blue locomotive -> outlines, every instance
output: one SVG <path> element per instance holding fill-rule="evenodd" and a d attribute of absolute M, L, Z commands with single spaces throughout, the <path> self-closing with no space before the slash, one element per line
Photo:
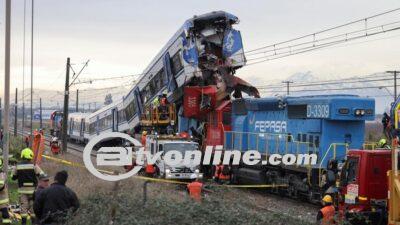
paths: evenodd
<path fill-rule="evenodd" d="M 323 192 L 326 181 L 325 175 L 332 163 L 337 164 L 344 160 L 348 149 L 362 149 L 364 141 L 365 121 L 374 119 L 375 100 L 370 98 L 364 98 L 353 95 L 323 95 L 319 96 L 261 98 L 257 99 L 237 99 L 232 102 L 232 115 L 231 131 L 225 131 L 224 146 L 225 150 L 237 150 L 244 151 L 255 150 L 260 152 L 263 157 L 267 157 L 272 154 L 284 155 L 289 154 L 317 154 L 317 163 L 313 165 L 309 164 L 294 165 L 290 166 L 284 165 L 274 166 L 266 164 L 251 166 L 241 165 L 233 169 L 233 176 L 236 181 L 243 183 L 267 183 L 288 184 L 287 194 L 295 196 L 302 194 L 312 199 L 319 199 L 319 195 Z"/>

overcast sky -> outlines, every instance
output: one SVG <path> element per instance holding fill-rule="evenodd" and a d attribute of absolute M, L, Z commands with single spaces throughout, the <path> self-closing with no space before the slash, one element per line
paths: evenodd
<path fill-rule="evenodd" d="M 63 90 L 66 57 L 71 57 L 73 63 L 81 63 L 90 58 L 89 66 L 82 76 L 82 79 L 115 76 L 140 73 L 174 33 L 186 20 L 196 14 L 200 14 L 216 10 L 224 10 L 239 17 L 240 23 L 237 27 L 242 34 L 245 49 L 251 49 L 282 41 L 385 11 L 400 7 L 400 2 L 396 0 L 377 1 L 373 0 L 290 0 L 268 1 L 264 0 L 222 1 L 211 0 L 183 1 L 172 0 L 164 1 L 102 0 L 35 0 L 34 60 L 35 88 Z M 399 61 L 400 51 L 400 31 L 368 39 L 372 41 L 332 48 L 294 56 L 243 68 L 238 71 L 237 75 L 252 83 L 263 84 L 284 79 L 295 73 L 309 71 L 322 79 L 341 77 L 348 77 L 395 69 L 400 69 Z M 22 85 L 23 4 L 25 0 L 12 0 L 12 88 Z M 4 80 L 4 12 L 5 0 L 0 0 L 0 75 L 1 95 L 3 94 Z M 27 20 L 27 73 L 29 76 L 30 11 Z M 91 87 L 109 86 L 110 83 L 93 83 Z M 27 0 L 29 12 L 31 0 Z M 398 12 L 396 17 L 400 19 Z"/>

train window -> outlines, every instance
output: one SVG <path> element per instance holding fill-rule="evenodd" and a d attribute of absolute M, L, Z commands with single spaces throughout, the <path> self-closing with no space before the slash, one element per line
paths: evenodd
<path fill-rule="evenodd" d="M 288 111 L 288 118 L 291 119 L 303 119 L 307 118 L 307 105 L 288 105 L 287 109 Z"/>
<path fill-rule="evenodd" d="M 164 69 L 161 69 L 157 74 L 156 76 L 158 77 L 158 87 L 159 87 L 158 91 L 163 87 L 165 82 L 165 78 Z"/>
<path fill-rule="evenodd" d="M 314 144 L 316 148 L 319 148 L 320 142 L 319 136 L 314 136 Z"/>
<path fill-rule="evenodd" d="M 301 134 L 299 134 L 301 133 L 297 134 L 297 141 L 300 142 L 301 142 Z"/>
<path fill-rule="evenodd" d="M 125 108 L 125 116 L 124 114 L 125 119 L 129 121 L 129 120 L 133 119 L 132 118 L 136 113 L 136 107 L 135 103 L 134 98 L 129 105 Z"/>
<path fill-rule="evenodd" d="M 172 55 L 171 62 L 171 68 L 173 75 L 175 75 L 183 69 L 183 66 L 181 60 L 180 51 L 178 51 L 173 57 Z"/>
<path fill-rule="evenodd" d="M 309 139 L 308 140 L 310 148 L 311 147 L 315 146 L 314 145 L 314 136 L 313 135 L 309 135 Z"/>

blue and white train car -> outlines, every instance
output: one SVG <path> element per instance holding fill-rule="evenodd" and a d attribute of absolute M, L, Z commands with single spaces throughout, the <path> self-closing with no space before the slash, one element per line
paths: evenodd
<path fill-rule="evenodd" d="M 80 113 L 76 112 L 78 113 L 70 113 L 68 116 L 68 128 L 67 130 L 68 134 L 68 138 L 75 141 L 79 143 L 85 143 L 88 141 L 89 135 L 89 120 L 90 113 Z"/>
<path fill-rule="evenodd" d="M 126 119 L 122 100 L 115 102 L 100 109 L 95 112 L 91 113 L 89 119 L 89 139 L 101 133 L 114 132 L 125 131 L 129 129 Z"/>
<path fill-rule="evenodd" d="M 126 118 L 131 128 L 136 128 L 139 124 L 139 116 L 143 113 L 144 107 L 152 102 L 152 100 L 162 93 L 167 93 L 169 102 L 176 103 L 178 110 L 182 103 L 183 88 L 188 85 L 203 85 L 216 84 L 219 82 L 224 82 L 228 79 L 232 79 L 235 70 L 245 65 L 245 60 L 241 36 L 239 31 L 232 28 L 232 25 L 238 22 L 238 18 L 228 13 L 222 11 L 218 11 L 194 17 L 186 21 L 182 27 L 177 31 L 144 71 L 138 82 L 124 98 L 124 105 Z M 221 93 L 230 92 L 235 88 L 221 84 Z M 225 74 L 216 74 L 219 68 L 224 68 Z M 235 82 L 229 82 L 230 85 Z"/>
<path fill-rule="evenodd" d="M 322 95 L 320 96 L 290 97 L 278 98 L 244 99 L 234 100 L 232 107 L 232 132 L 226 132 L 225 139 L 225 149 L 231 149 L 243 151 L 254 150 L 259 151 L 264 159 L 273 154 L 283 155 L 288 154 L 317 154 L 317 164 L 313 165 L 273 166 L 266 164 L 249 167 L 244 166 L 236 170 L 236 178 L 244 180 L 244 183 L 254 182 L 261 183 L 269 182 L 286 184 L 296 188 L 291 194 L 302 192 L 310 195 L 313 189 L 319 190 L 324 184 L 322 178 L 327 169 L 344 160 L 348 149 L 362 149 L 364 141 L 365 127 L 365 121 L 374 119 L 375 99 L 361 97 L 353 95 Z"/>

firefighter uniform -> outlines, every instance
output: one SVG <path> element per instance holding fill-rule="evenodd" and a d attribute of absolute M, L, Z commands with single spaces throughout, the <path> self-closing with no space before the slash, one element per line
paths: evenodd
<path fill-rule="evenodd" d="M 1 170 L 0 175 L 0 208 L 2 216 L 2 224 L 11 224 L 11 221 L 10 216 L 8 210 L 9 199 L 8 196 L 8 188 L 6 182 L 6 174 L 2 171 Z M 0 169 L 2 170 L 3 164 L 3 160 L 1 158 L 0 160 Z"/>
<path fill-rule="evenodd" d="M 22 224 L 26 224 L 27 219 L 30 212 L 32 212 L 32 206 L 33 196 L 38 182 L 37 177 L 42 174 L 44 174 L 40 167 L 34 164 L 30 161 L 33 159 L 33 153 L 31 149 L 25 148 L 21 153 L 21 157 L 22 161 L 19 163 L 17 165 L 12 172 L 12 180 L 18 180 L 18 191 L 21 209 Z"/>
<path fill-rule="evenodd" d="M 331 196 L 326 194 L 322 200 L 324 206 L 321 209 L 318 213 L 317 220 L 318 221 L 323 225 L 331 225 L 336 224 L 335 221 L 335 208 L 333 205 L 333 201 Z"/>
<path fill-rule="evenodd" d="M 197 180 L 193 182 L 188 184 L 187 186 L 189 193 L 190 197 L 197 201 L 201 201 L 201 193 L 203 185 L 202 183 Z"/>

